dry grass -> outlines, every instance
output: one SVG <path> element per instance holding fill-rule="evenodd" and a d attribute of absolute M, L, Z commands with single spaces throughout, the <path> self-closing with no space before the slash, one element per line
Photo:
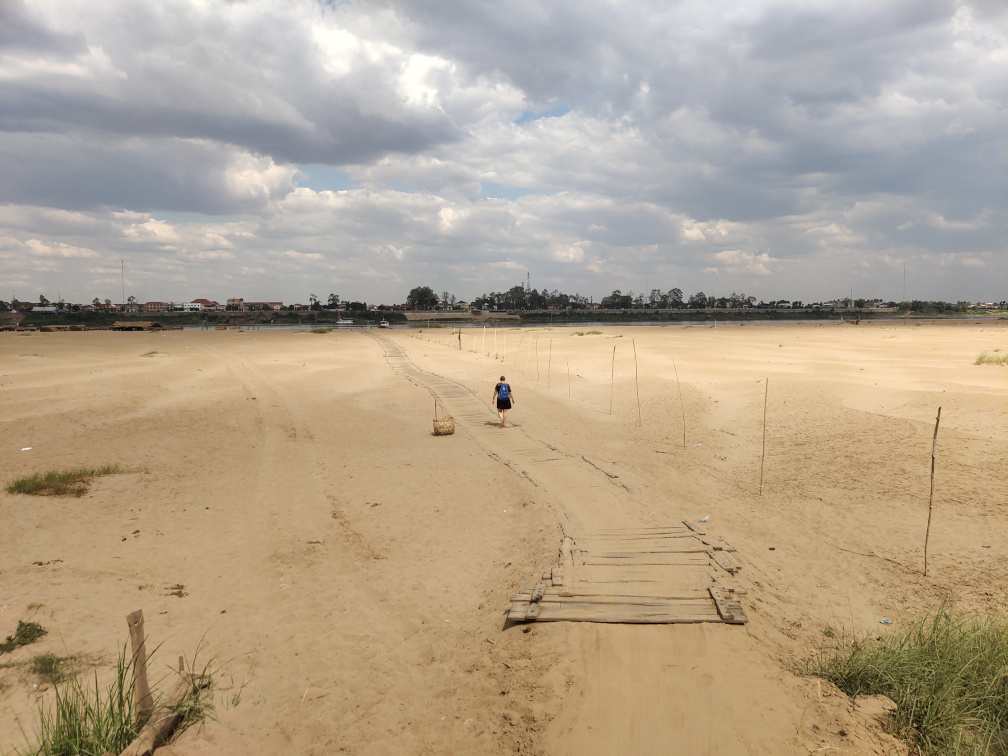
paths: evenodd
<path fill-rule="evenodd" d="M 998 349 L 982 352 L 976 359 L 975 364 L 980 365 L 986 364 L 1003 366 L 1008 365 L 1008 352 L 1004 352 Z"/>
<path fill-rule="evenodd" d="M 126 473 L 132 471 L 117 464 L 109 464 L 98 467 L 79 467 L 68 470 L 52 470 L 23 477 L 8 484 L 6 488 L 7 493 L 16 494 L 60 496 L 82 496 L 87 490 L 90 482 L 93 478 L 109 475 Z"/>

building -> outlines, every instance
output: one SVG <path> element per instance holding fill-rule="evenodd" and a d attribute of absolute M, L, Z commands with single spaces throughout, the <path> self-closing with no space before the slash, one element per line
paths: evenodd
<path fill-rule="evenodd" d="M 234 311 L 242 311 L 246 310 L 245 305 L 243 298 L 228 298 L 226 305 L 226 309 Z"/>
<path fill-rule="evenodd" d="M 192 299 L 192 304 L 200 304 L 202 311 L 216 311 L 222 309 L 218 302 L 202 298 Z"/>

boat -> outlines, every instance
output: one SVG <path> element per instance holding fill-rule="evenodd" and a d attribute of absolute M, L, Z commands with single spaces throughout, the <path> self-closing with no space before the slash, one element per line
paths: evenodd
<path fill-rule="evenodd" d="M 352 325 L 354 320 L 342 318 L 338 318 L 336 322 L 337 325 Z"/>
<path fill-rule="evenodd" d="M 384 320 L 380 321 L 379 327 L 382 328 L 391 328 L 391 327 L 390 323 L 386 320 L 382 319 Z"/>

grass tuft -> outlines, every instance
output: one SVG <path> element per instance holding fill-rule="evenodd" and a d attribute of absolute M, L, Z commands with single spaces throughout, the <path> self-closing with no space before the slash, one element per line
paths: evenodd
<path fill-rule="evenodd" d="M 591 335 L 602 335 L 603 332 L 596 330 L 591 330 L 586 332 L 584 331 L 575 331 L 572 335 L 578 336 Z"/>
<path fill-rule="evenodd" d="M 806 662 L 804 671 L 830 681 L 850 696 L 883 694 L 898 704 L 894 720 L 895 734 L 909 741 L 918 754 L 985 754 L 998 752 L 1000 737 L 1008 728 L 1008 617 L 997 615 L 971 616 L 957 614 L 944 604 L 922 616 L 902 630 L 877 637 L 854 638 L 833 632 L 823 634 L 835 640 Z"/>
<path fill-rule="evenodd" d="M 44 698 L 39 704 L 39 726 L 36 741 L 28 743 L 26 749 L 16 753 L 26 756 L 72 756 L 79 754 L 119 753 L 135 739 L 146 722 L 136 720 L 132 710 L 136 675 L 135 656 L 128 655 L 125 646 L 118 657 L 112 680 L 104 690 L 100 689 L 96 672 L 92 683 L 85 684 L 79 677 L 68 677 L 63 685 L 55 685 L 55 699 L 49 704 Z M 193 693 L 176 711 L 183 716 L 174 734 L 214 714 L 210 698 L 212 690 L 208 669 L 194 677 Z M 155 699 L 154 709 L 159 705 Z"/>
<path fill-rule="evenodd" d="M 8 484 L 6 488 L 7 493 L 18 494 L 60 496 L 68 495 L 81 496 L 87 491 L 90 481 L 96 477 L 125 473 L 131 471 L 118 464 L 109 464 L 97 467 L 79 467 L 63 471 L 52 470 L 42 473 L 36 473 L 16 480 Z"/>
<path fill-rule="evenodd" d="M 1003 352 L 997 348 L 992 350 L 982 352 L 976 359 L 975 364 L 980 365 L 987 364 L 1004 366 L 1008 364 L 1008 352 Z"/>
<path fill-rule="evenodd" d="M 332 332 L 332 328 L 314 328 L 310 330 L 310 333 L 319 334 L 326 334 Z"/>
<path fill-rule="evenodd" d="M 72 661 L 70 657 L 61 657 L 51 653 L 43 653 L 35 656 L 32 660 L 30 667 L 31 672 L 48 682 L 54 684 L 61 682 L 68 678 L 67 664 Z"/>
<path fill-rule="evenodd" d="M 19 647 L 31 644 L 48 633 L 41 625 L 35 622 L 27 622 L 19 621 L 15 633 L 7 638 L 3 643 L 0 643 L 0 654 L 8 653 Z"/>
<path fill-rule="evenodd" d="M 162 353 L 156 350 L 152 350 L 139 355 L 142 357 L 148 357 L 153 356 L 158 354 Z"/>

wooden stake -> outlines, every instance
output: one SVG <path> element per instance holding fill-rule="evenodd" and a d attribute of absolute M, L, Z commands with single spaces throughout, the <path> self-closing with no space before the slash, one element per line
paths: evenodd
<path fill-rule="evenodd" d="M 682 400 L 681 385 L 678 377 L 674 354 L 672 356 L 673 365 L 677 383 L 678 394 L 680 401 L 682 415 L 683 435 L 683 448 L 686 449 L 686 434 L 685 415 L 683 399 Z"/>
<path fill-rule="evenodd" d="M 552 339 L 550 339 L 549 342 L 548 360 L 547 373 L 547 389 L 551 388 L 550 387 L 551 363 Z"/>
<path fill-rule="evenodd" d="M 513 364 L 512 368 L 514 368 L 516 364 L 517 358 L 520 351 L 520 348 L 523 342 L 524 337 L 525 333 L 522 333 L 518 347 L 516 351 L 514 361 L 513 359 Z"/>
<path fill-rule="evenodd" d="M 610 400 L 609 415 L 613 414 L 612 413 L 613 398 L 614 382 L 614 364 L 615 360 L 616 346 L 614 345 L 612 360 L 611 375 L 611 385 Z"/>
<path fill-rule="evenodd" d="M 932 512 L 933 502 L 936 449 L 938 427 L 940 422 L 940 415 L 941 409 L 939 406 L 936 420 L 933 438 L 933 443 L 931 463 L 931 477 L 928 518 L 924 548 L 924 576 L 927 577 L 927 551 Z"/>
<path fill-rule="evenodd" d="M 641 407 L 640 402 L 639 391 L 638 368 L 637 358 L 635 345 L 635 341 L 633 338 L 632 343 L 633 347 L 635 364 L 635 383 L 638 408 L 638 426 L 642 425 Z"/>
<path fill-rule="evenodd" d="M 763 484 L 763 472 L 765 456 L 766 415 L 768 388 L 768 376 L 765 381 L 765 395 L 763 419 L 763 434 L 761 458 L 760 477 L 760 484 L 759 495 L 762 496 Z"/>
<path fill-rule="evenodd" d="M 149 685 L 147 675 L 147 665 L 145 644 L 144 623 L 142 610 L 138 610 L 127 615 L 127 619 L 134 659 L 135 681 L 134 690 L 135 694 L 134 703 L 134 719 L 139 727 L 140 722 L 146 721 L 153 706 L 153 697 Z"/>

